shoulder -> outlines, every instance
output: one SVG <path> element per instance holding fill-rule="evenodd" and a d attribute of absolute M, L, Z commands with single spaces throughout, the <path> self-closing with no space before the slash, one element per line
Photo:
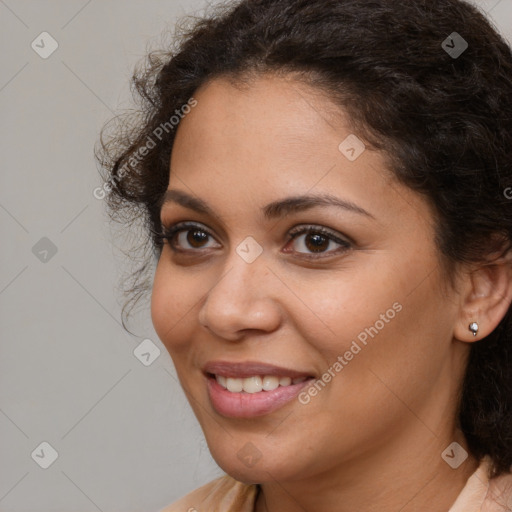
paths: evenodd
<path fill-rule="evenodd" d="M 512 510 L 512 473 L 508 472 L 498 477 L 491 479 L 488 483 L 486 495 L 480 512 L 506 512 Z"/>
<path fill-rule="evenodd" d="M 204 485 L 188 494 L 179 500 L 159 511 L 160 512 L 196 512 L 204 510 L 219 512 L 227 512 L 231 510 L 236 510 L 240 512 L 253 512 L 255 499 L 257 492 L 257 486 L 244 484 L 234 479 L 228 475 L 224 475 Z"/>
<path fill-rule="evenodd" d="M 490 479 L 488 478 L 490 463 L 490 459 L 485 457 L 476 471 L 468 480 L 463 490 L 449 512 L 508 512 L 512 510 L 512 474 L 508 472 L 498 477 Z"/>

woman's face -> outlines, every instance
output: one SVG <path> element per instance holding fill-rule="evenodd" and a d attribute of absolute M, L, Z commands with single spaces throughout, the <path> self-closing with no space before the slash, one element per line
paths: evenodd
<path fill-rule="evenodd" d="M 458 308 L 457 298 L 442 291 L 444 282 L 436 252 L 432 211 L 423 198 L 395 181 L 385 169 L 383 155 L 359 145 L 343 113 L 320 94 L 295 81 L 265 75 L 241 90 L 218 78 L 194 94 L 197 103 L 179 124 L 170 165 L 169 196 L 161 211 L 162 223 L 169 228 L 179 223 L 193 223 L 174 234 L 165 245 L 157 267 L 152 298 L 152 318 L 157 333 L 171 355 L 184 390 L 203 429 L 212 455 L 226 472 L 245 482 L 299 479 L 319 475 L 349 461 L 375 461 L 405 448 L 412 457 L 425 449 L 425 438 L 438 456 L 451 441 L 455 411 L 454 401 L 463 369 L 465 345 L 452 339 Z"/>

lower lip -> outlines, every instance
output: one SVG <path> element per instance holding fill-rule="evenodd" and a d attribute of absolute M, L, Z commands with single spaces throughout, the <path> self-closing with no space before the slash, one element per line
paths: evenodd
<path fill-rule="evenodd" d="M 287 386 L 280 386 L 276 389 L 271 391 L 263 391 L 255 393 L 244 393 L 246 392 L 233 393 L 221 386 L 214 377 L 207 376 L 207 386 L 210 400 L 214 409 L 222 416 L 237 418 L 249 418 L 266 415 L 282 407 L 296 397 L 304 387 L 308 385 L 312 379 L 308 379 L 300 383 L 294 384 Z"/>

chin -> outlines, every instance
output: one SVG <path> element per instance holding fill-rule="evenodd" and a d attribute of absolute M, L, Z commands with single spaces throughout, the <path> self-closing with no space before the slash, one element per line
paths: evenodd
<path fill-rule="evenodd" d="M 305 478 L 307 470 L 300 465 L 306 463 L 301 456 L 301 450 L 294 450 L 290 453 L 296 452 L 301 460 L 287 455 L 287 450 L 277 450 L 268 443 L 264 444 L 264 440 L 252 442 L 248 441 L 235 441 L 231 440 L 225 445 L 210 446 L 211 455 L 222 470 L 237 480 L 246 484 L 259 484 L 277 480 L 281 481 Z M 259 449 L 255 448 L 258 443 Z"/>

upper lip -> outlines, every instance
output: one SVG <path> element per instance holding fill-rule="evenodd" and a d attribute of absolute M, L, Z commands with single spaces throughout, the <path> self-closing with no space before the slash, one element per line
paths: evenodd
<path fill-rule="evenodd" d="M 310 373 L 277 366 L 261 362 L 253 361 L 236 362 L 222 361 L 211 361 L 204 365 L 203 370 L 205 374 L 211 374 L 235 378 L 245 378 L 253 376 L 274 376 L 295 378 L 306 377 L 311 377 Z"/>

